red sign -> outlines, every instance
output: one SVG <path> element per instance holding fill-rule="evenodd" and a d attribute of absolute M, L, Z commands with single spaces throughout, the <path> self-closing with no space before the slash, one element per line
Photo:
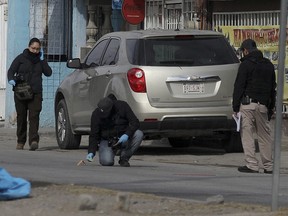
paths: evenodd
<path fill-rule="evenodd" d="M 124 1 L 122 4 L 122 14 L 124 18 L 128 23 L 133 24 L 135 25 L 140 23 L 144 20 L 145 14 L 145 0 L 124 0 Z"/>

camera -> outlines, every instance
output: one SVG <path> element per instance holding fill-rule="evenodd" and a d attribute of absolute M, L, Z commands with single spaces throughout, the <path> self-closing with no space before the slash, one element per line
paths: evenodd
<path fill-rule="evenodd" d="M 111 147 L 112 147 L 116 145 L 118 141 L 118 138 L 116 137 L 112 137 L 114 138 L 109 138 L 108 142 L 108 146 Z"/>
<path fill-rule="evenodd" d="M 25 80 L 23 74 L 17 74 L 15 77 L 16 82 L 24 82 Z"/>
<path fill-rule="evenodd" d="M 118 156 L 121 154 L 121 146 L 119 142 L 118 143 L 119 139 L 116 137 L 112 137 L 114 138 L 110 138 L 108 141 L 108 146 L 111 147 L 115 155 Z"/>

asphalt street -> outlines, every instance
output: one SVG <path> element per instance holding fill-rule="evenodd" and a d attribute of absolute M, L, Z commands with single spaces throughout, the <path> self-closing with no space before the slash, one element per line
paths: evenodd
<path fill-rule="evenodd" d="M 33 183 L 38 182 L 47 182 L 61 184 L 71 184 L 90 185 L 123 191 L 151 193 L 158 195 L 195 200 L 206 200 L 208 197 L 220 194 L 224 196 L 225 202 L 233 202 L 252 203 L 270 205 L 272 197 L 272 175 L 260 173 L 255 174 L 239 173 L 237 167 L 243 165 L 243 153 L 233 153 L 227 154 L 221 149 L 204 148 L 197 146 L 193 146 L 183 149 L 176 149 L 169 147 L 165 140 L 149 142 L 144 142 L 142 146 L 137 153 L 131 160 L 131 167 L 128 168 L 120 167 L 115 158 L 115 166 L 111 167 L 103 167 L 99 165 L 97 155 L 93 163 L 77 166 L 77 162 L 85 158 L 87 151 L 87 137 L 83 137 L 80 150 L 62 150 L 58 148 L 54 132 L 54 128 L 40 128 L 40 148 L 34 152 L 28 151 L 27 145 L 23 151 L 16 150 L 16 129 L 0 127 L 0 144 L 1 148 L 0 159 L 0 166 L 4 168 L 14 176 L 25 178 Z M 281 162 L 279 192 L 279 206 L 288 206 L 288 154 L 286 144 L 284 142 L 281 154 Z"/>

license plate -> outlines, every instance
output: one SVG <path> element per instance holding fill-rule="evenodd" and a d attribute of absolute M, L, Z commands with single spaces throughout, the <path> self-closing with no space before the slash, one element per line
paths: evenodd
<path fill-rule="evenodd" d="M 198 84 L 183 84 L 183 92 L 184 94 L 195 93 L 204 93 L 204 83 L 198 83 L 200 84 L 196 83 Z"/>

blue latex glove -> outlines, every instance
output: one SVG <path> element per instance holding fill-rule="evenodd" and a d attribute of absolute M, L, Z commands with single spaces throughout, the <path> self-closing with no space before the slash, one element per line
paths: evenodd
<path fill-rule="evenodd" d="M 122 144 L 128 141 L 128 137 L 129 139 L 128 135 L 124 134 L 119 138 L 118 142 Z"/>
<path fill-rule="evenodd" d="M 94 154 L 93 153 L 89 153 L 86 157 L 86 158 L 88 162 L 92 162 L 94 157 Z"/>
<path fill-rule="evenodd" d="M 9 80 L 8 83 L 13 86 L 17 85 L 16 84 L 15 80 Z"/>
<path fill-rule="evenodd" d="M 40 60 L 42 60 L 43 62 L 44 58 L 44 52 L 42 46 L 39 53 L 40 53 Z"/>

